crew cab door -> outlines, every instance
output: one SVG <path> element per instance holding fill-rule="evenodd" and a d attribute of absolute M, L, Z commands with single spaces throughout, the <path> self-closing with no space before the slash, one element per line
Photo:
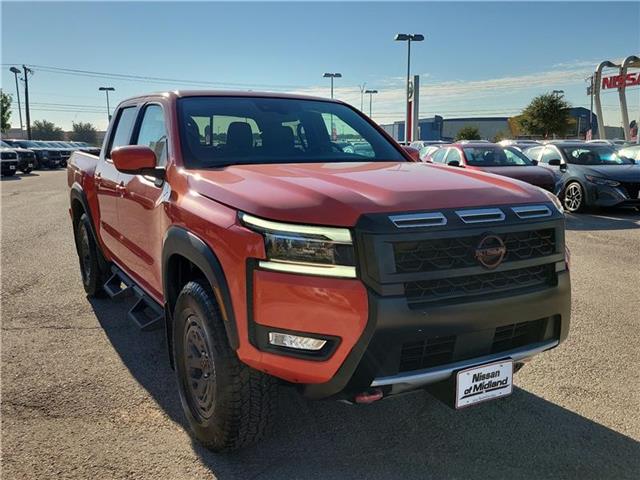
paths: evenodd
<path fill-rule="evenodd" d="M 104 152 L 99 161 L 95 171 L 94 177 L 99 208 L 99 221 L 97 226 L 101 240 L 117 262 L 121 264 L 123 251 L 121 241 L 122 231 L 118 216 L 118 200 L 122 193 L 121 174 L 115 167 L 111 159 L 111 151 L 117 147 L 129 144 L 135 122 L 137 110 L 135 106 L 121 108 L 118 112 L 116 119 L 110 133 L 110 138 L 105 144 Z"/>
<path fill-rule="evenodd" d="M 162 182 L 153 177 L 121 173 L 122 194 L 118 202 L 119 222 L 122 230 L 123 260 L 129 274 L 150 292 L 160 298 L 162 294 L 161 263 L 162 242 L 165 229 L 165 217 L 163 207 L 163 199 L 168 197 L 169 189 L 167 182 Z M 163 108 L 159 103 L 148 103 L 141 108 L 138 120 L 130 144 L 148 146 L 156 153 L 157 167 L 165 167 L 167 162 L 167 131 Z"/>

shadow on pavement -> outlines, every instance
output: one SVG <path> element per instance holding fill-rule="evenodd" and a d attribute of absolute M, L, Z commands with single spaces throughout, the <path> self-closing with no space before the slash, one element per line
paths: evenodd
<path fill-rule="evenodd" d="M 282 388 L 280 408 L 272 435 L 259 444 L 234 454 L 214 454 L 194 443 L 194 451 L 218 479 L 367 478 L 541 478 L 635 478 L 640 469 L 640 443 L 634 440 L 519 388 L 509 398 L 455 412 L 421 391 L 389 399 L 367 406 L 352 406 L 332 401 L 306 401 L 291 388 Z M 173 373 L 168 364 L 163 330 L 144 333 L 123 319 L 130 304 L 117 304 L 110 300 L 91 300 L 94 311 L 107 336 L 133 376 L 175 422 L 187 428 L 181 409 Z"/>
<path fill-rule="evenodd" d="M 0 178 L 1 181 L 14 181 L 23 179 L 20 177 L 22 176 L 16 175 L 15 174 L 11 176 L 2 175 Z"/>
<path fill-rule="evenodd" d="M 640 212 L 629 207 L 624 209 L 604 209 L 588 211 L 584 213 L 572 214 L 566 213 L 566 229 L 573 231 L 586 231 L 615 230 L 636 229 L 640 228 Z"/>

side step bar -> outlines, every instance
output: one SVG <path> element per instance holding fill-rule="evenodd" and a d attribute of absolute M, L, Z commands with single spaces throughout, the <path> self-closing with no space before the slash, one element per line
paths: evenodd
<path fill-rule="evenodd" d="M 112 275 L 103 287 L 110 298 L 116 300 L 120 300 L 132 296 L 136 296 L 137 300 L 133 307 L 128 311 L 127 318 L 132 321 L 143 331 L 149 331 L 158 329 L 163 326 L 164 318 L 164 308 L 160 305 L 140 288 L 123 272 L 119 268 L 112 266 Z"/>

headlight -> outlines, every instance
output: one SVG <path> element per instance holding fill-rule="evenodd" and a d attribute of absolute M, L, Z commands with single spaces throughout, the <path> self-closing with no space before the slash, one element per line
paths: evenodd
<path fill-rule="evenodd" d="M 601 185 L 614 187 L 620 185 L 620 182 L 603 178 L 587 175 L 585 175 L 585 178 L 590 182 L 597 185 Z"/>
<path fill-rule="evenodd" d="M 343 228 L 314 226 L 283 223 L 263 219 L 244 213 L 240 213 L 240 220 L 247 227 L 262 234 L 264 237 L 267 260 L 259 262 L 260 267 L 271 270 L 294 273 L 351 278 L 356 278 L 355 254 L 350 230 Z"/>
<path fill-rule="evenodd" d="M 558 211 L 562 214 L 564 214 L 564 209 L 561 202 L 556 195 L 546 190 L 542 189 L 541 189 L 553 204 Z"/>

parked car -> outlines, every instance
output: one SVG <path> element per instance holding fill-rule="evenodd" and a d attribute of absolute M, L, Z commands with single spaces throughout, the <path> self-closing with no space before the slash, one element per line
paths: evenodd
<path fill-rule="evenodd" d="M 541 166 L 553 171 L 558 176 L 557 193 L 563 202 L 564 208 L 570 212 L 581 212 L 585 207 L 596 206 L 600 207 L 631 206 L 640 207 L 640 165 L 635 165 L 632 160 L 618 154 L 615 148 L 605 144 L 565 142 L 545 145 L 527 150 L 527 155 L 531 158 L 537 160 Z"/>
<path fill-rule="evenodd" d="M 89 153 L 96 155 L 100 155 L 100 148 L 89 144 L 90 143 L 84 142 L 78 142 L 72 141 L 74 142 L 66 142 L 76 147 L 80 150 L 84 152 Z"/>
<path fill-rule="evenodd" d="M 467 142 L 452 144 L 441 148 L 428 157 L 427 161 L 458 167 L 462 167 L 472 170 L 477 170 L 521 180 L 544 189 L 550 192 L 555 192 L 556 179 L 553 173 L 544 168 L 536 166 L 536 162 L 532 161 L 524 154 L 514 147 L 503 147 L 497 144 L 486 143 L 482 142 L 476 143 Z"/>
<path fill-rule="evenodd" d="M 195 437 L 211 450 L 234 450 L 258 439 L 267 428 L 277 396 L 276 383 L 295 385 L 305 396 L 365 403 L 429 385 L 443 389 L 445 401 L 458 408 L 511 394 L 513 373 L 530 357 L 559 345 L 568 335 L 570 310 L 570 277 L 564 242 L 564 218 L 559 200 L 549 192 L 511 179 L 418 162 L 357 109 L 341 101 L 282 94 L 173 91 L 128 99 L 116 107 L 100 157 L 76 151 L 69 162 L 70 210 L 84 288 L 89 297 L 104 292 L 115 299 L 131 293 L 139 298 L 128 316 L 143 329 L 164 328 L 184 412 Z M 334 147 L 325 117 L 362 136 L 352 154 Z M 226 133 L 212 140 L 203 127 Z"/>
<path fill-rule="evenodd" d="M 640 145 L 636 144 L 634 145 L 628 146 L 618 150 L 618 155 L 624 157 L 634 160 L 636 164 L 640 164 Z"/>
<path fill-rule="evenodd" d="M 432 145 L 426 146 L 420 149 L 419 152 L 420 159 L 425 162 L 427 158 L 438 150 L 443 145 L 439 144 L 437 145 Z"/>
<path fill-rule="evenodd" d="M 0 172 L 2 176 L 14 176 L 18 168 L 18 164 L 17 153 L 14 149 L 10 147 L 0 146 Z"/>
<path fill-rule="evenodd" d="M 35 155 L 35 162 L 34 169 L 53 168 L 58 168 L 61 164 L 61 155 L 58 149 L 45 146 L 35 141 L 30 140 L 8 139 L 2 139 L 7 143 L 13 147 L 19 147 L 33 151 Z"/>
<path fill-rule="evenodd" d="M 38 143 L 42 144 L 43 146 L 55 149 L 59 152 L 61 157 L 60 160 L 60 167 L 66 168 L 69 157 L 70 158 L 71 154 L 75 149 L 68 147 L 70 146 L 65 146 L 63 142 L 55 141 L 35 141 Z"/>
<path fill-rule="evenodd" d="M 499 141 L 498 144 L 504 147 L 511 147 L 516 148 L 524 153 L 525 150 L 534 146 L 541 145 L 541 143 L 535 140 L 523 139 L 507 139 Z"/>
<path fill-rule="evenodd" d="M 418 140 L 420 141 L 415 141 L 411 142 L 409 146 L 410 146 L 419 150 L 420 150 L 428 146 L 438 145 L 442 145 L 447 143 L 449 143 L 441 140 Z"/>
<path fill-rule="evenodd" d="M 611 139 L 613 140 L 605 139 L 596 139 L 587 141 L 586 143 L 607 145 L 613 147 L 617 149 L 632 145 L 632 143 L 628 141 L 621 139 Z"/>
<path fill-rule="evenodd" d="M 0 146 L 3 149 L 12 149 L 16 152 L 17 158 L 17 169 L 21 171 L 22 173 L 27 174 L 31 172 L 34 169 L 36 160 L 35 157 L 35 153 L 31 150 L 15 146 L 12 146 L 0 139 Z"/>

